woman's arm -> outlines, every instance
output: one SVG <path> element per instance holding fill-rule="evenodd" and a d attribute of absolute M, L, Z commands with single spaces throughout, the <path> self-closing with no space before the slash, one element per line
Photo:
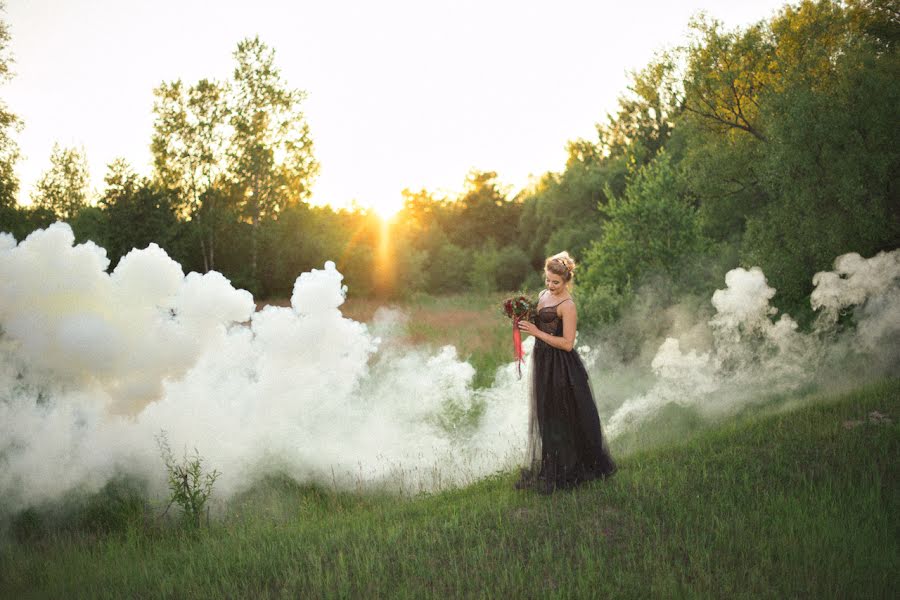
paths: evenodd
<path fill-rule="evenodd" d="M 566 302 L 558 307 L 558 313 L 563 319 L 563 336 L 556 336 L 543 332 L 535 324 L 525 321 L 520 321 L 519 328 L 529 334 L 543 341 L 549 345 L 556 348 L 567 351 L 571 351 L 574 347 L 575 336 L 577 327 L 577 312 L 573 302 Z"/>

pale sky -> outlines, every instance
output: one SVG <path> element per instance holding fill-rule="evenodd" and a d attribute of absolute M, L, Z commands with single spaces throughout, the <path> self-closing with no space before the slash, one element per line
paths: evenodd
<path fill-rule="evenodd" d="M 26 125 L 17 138 L 23 157 L 16 166 L 21 182 L 20 202 L 27 202 L 33 184 L 48 167 L 53 142 L 86 149 L 94 189 L 101 191 L 107 163 L 122 155 L 141 173 L 150 174 L 153 89 L 166 80 L 228 79 L 233 68 L 232 54 L 239 40 L 256 35 L 276 50 L 276 62 L 289 85 L 309 92 L 305 107 L 321 169 L 311 201 L 346 207 L 354 198 L 361 206 L 398 206 L 402 188 L 458 193 L 470 168 L 497 171 L 501 182 L 516 191 L 541 174 L 564 168 L 566 141 L 578 138 L 595 139 L 595 123 L 603 121 L 627 86 L 628 72 L 645 66 L 655 52 L 686 41 L 688 18 L 702 10 L 733 28 L 770 17 L 785 0 L 493 1 L 429 2 L 425 0 L 336 1 L 222 0 L 8 0 L 4 20 L 10 25 L 14 78 L 0 88 L 0 96 Z"/>

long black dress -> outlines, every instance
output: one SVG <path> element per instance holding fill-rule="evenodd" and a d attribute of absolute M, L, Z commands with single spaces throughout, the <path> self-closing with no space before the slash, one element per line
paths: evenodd
<path fill-rule="evenodd" d="M 529 464 L 522 472 L 522 476 L 516 488 L 533 488 L 546 494 L 556 489 L 572 487 L 582 482 L 611 475 L 617 470 L 603 435 L 587 372 L 577 352 L 558 349 L 536 338 L 532 354 L 532 377 L 527 460 Z M 555 336 L 563 336 L 563 319 L 557 315 L 557 305 L 539 309 L 534 321 L 541 330 Z"/>

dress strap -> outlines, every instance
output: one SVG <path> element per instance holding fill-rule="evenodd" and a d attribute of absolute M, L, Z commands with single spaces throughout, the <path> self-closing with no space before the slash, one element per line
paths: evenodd
<path fill-rule="evenodd" d="M 568 298 L 556 304 L 555 305 L 542 307 L 540 310 L 544 310 L 549 308 L 553 308 L 557 307 L 563 303 L 572 299 Z"/>

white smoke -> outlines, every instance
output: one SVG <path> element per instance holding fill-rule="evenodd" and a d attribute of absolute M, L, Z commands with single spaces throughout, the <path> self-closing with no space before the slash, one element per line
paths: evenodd
<path fill-rule="evenodd" d="M 830 328 L 836 323 L 843 312 L 852 308 L 857 324 L 855 342 L 859 351 L 874 353 L 880 358 L 896 365 L 900 357 L 897 352 L 900 341 L 900 250 L 889 253 L 882 252 L 868 260 L 855 253 L 846 254 L 836 259 L 834 272 L 818 272 L 812 280 L 816 288 L 811 297 L 812 308 L 820 311 L 820 326 Z"/>
<path fill-rule="evenodd" d="M 504 466 L 523 449 L 528 410 L 521 381 L 508 377 L 504 384 L 484 394 L 472 392 L 474 369 L 447 346 L 435 354 L 387 348 L 379 354 L 380 340 L 363 324 L 341 317 L 345 290 L 333 262 L 298 277 L 289 308 L 269 306 L 256 313 L 250 293 L 236 289 L 219 273 L 184 275 L 179 266 L 155 245 L 128 253 L 110 275 L 104 250 L 91 243 L 76 245 L 70 226 L 59 223 L 16 244 L 7 234 L 0 241 L 0 494 L 14 507 L 55 499 L 73 489 L 95 490 L 118 472 L 137 474 L 160 487 L 164 471 L 154 437 L 165 430 L 173 449 L 194 449 L 223 474 L 216 488 L 227 496 L 269 470 L 277 469 L 301 480 L 318 479 L 342 485 L 390 481 L 419 490 L 474 479 Z M 452 416 L 468 414 L 487 401 L 480 423 L 455 432 Z M 381 312 L 377 324 L 400 323 L 396 314 Z"/>
<path fill-rule="evenodd" d="M 627 400 L 614 412 L 607 424 L 607 433 L 614 437 L 652 417 L 669 404 L 692 407 L 708 415 L 730 414 L 753 402 L 775 395 L 798 390 L 821 378 L 826 370 L 840 371 L 846 365 L 847 352 L 865 353 L 867 361 L 880 363 L 880 367 L 859 375 L 896 374 L 900 337 L 900 249 L 865 259 L 854 253 L 837 257 L 834 272 L 818 272 L 813 279 L 812 307 L 821 313 L 813 330 L 803 333 L 789 314 L 772 321 L 778 310 L 768 304 L 777 292 L 767 284 L 764 274 L 759 268 L 730 270 L 725 277 L 726 288 L 715 292 L 711 299 L 717 313 L 707 322 L 712 342 L 704 352 L 683 352 L 677 338 L 667 338 L 660 347 L 651 364 L 656 380 L 649 391 Z M 848 331 L 839 331 L 835 326 L 841 313 L 852 307 L 857 325 Z"/>
<path fill-rule="evenodd" d="M 268 472 L 281 471 L 299 480 L 347 486 L 389 486 L 414 491 L 470 482 L 498 470 L 511 468 L 525 456 L 528 372 L 519 380 L 513 362 L 500 369 L 491 389 L 473 390 L 474 369 L 449 346 L 432 353 L 391 342 L 402 331 L 405 317 L 397 310 L 379 309 L 371 327 L 343 317 L 340 311 L 346 290 L 333 262 L 298 277 L 289 308 L 268 306 L 256 313 L 250 293 L 234 289 L 220 273 L 187 274 L 156 245 L 130 252 L 110 274 L 105 251 L 91 243 L 75 245 L 71 229 L 60 222 L 17 243 L 10 235 L 0 234 L 0 493 L 7 511 L 60 498 L 71 490 L 95 491 L 120 472 L 138 476 L 162 491 L 165 471 L 154 437 L 165 430 L 174 452 L 196 449 L 210 467 L 222 472 L 216 491 L 226 498 Z M 858 325 L 849 343 L 861 350 L 888 343 L 898 347 L 898 251 L 866 260 L 848 255 L 837 259 L 835 272 L 817 274 L 813 305 L 822 309 L 823 323 L 816 332 L 801 333 L 787 314 L 773 322 L 772 290 L 760 269 L 735 269 L 726 275 L 726 288 L 712 296 L 717 313 L 708 323 L 685 324 L 686 337 L 665 339 L 652 362 L 653 385 L 625 399 L 605 425 L 612 438 L 640 424 L 669 403 L 691 406 L 710 414 L 726 414 L 760 395 L 760 390 L 793 391 L 815 377 L 824 359 L 823 347 L 842 335 L 836 318 L 851 306 Z M 581 348 L 601 404 L 608 372 L 596 368 L 605 360 L 603 346 Z"/>
<path fill-rule="evenodd" d="M 164 378 L 182 376 L 201 354 L 221 342 L 228 324 L 248 320 L 254 307 L 250 293 L 234 290 L 220 273 L 212 272 L 202 276 L 194 272 L 185 277 L 178 264 L 156 245 L 127 254 L 111 274 L 104 273 L 109 264 L 105 251 L 91 242 L 73 247 L 74 237 L 68 225 L 60 223 L 34 233 L 16 247 L 7 236 L 0 263 L 0 325 L 8 338 L 15 341 L 15 360 L 33 376 L 31 380 L 67 389 L 88 391 L 95 399 L 122 411 L 160 397 Z"/>

